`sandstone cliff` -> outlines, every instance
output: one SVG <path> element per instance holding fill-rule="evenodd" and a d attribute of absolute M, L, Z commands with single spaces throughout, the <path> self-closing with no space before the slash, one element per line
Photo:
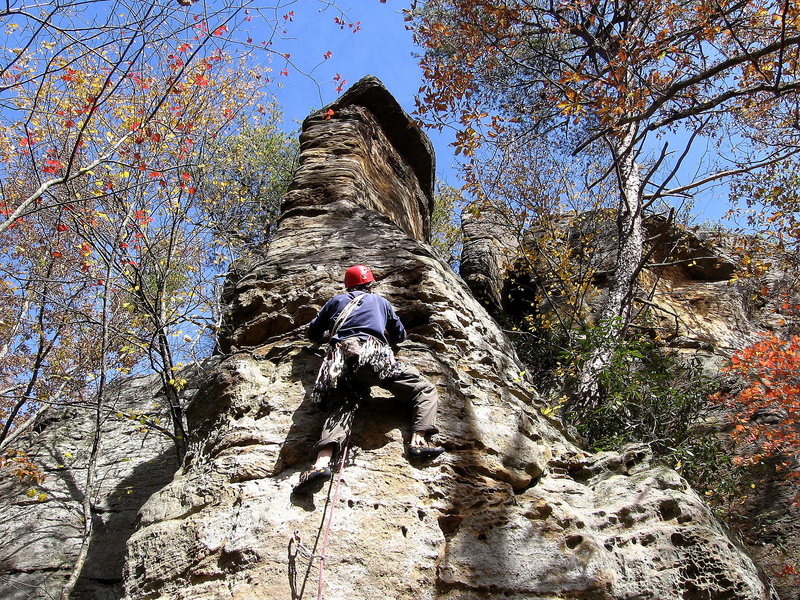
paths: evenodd
<path fill-rule="evenodd" d="M 46 480 L 35 487 L 42 499 L 24 494 L 32 486 L 7 476 L 0 479 L 0 599 L 57 598 L 75 562 L 80 547 L 82 531 L 81 510 L 90 442 L 94 425 L 91 407 L 77 405 L 48 408 L 33 419 L 13 442 L 12 447 L 26 452 L 45 472 Z M 134 413 L 144 413 L 167 420 L 167 402 L 161 395 L 159 377 L 154 376 L 133 378 L 112 386 L 108 394 L 104 413 L 97 479 L 101 484 L 94 499 L 95 529 L 85 567 L 74 593 L 73 598 L 90 599 L 120 598 L 122 594 L 122 571 L 126 541 L 133 531 L 138 511 L 147 498 L 170 481 L 178 466 L 175 452 L 168 438 L 154 431 L 143 432 L 138 421 L 129 417 Z M 192 382 L 197 379 L 187 372 L 185 376 Z M 196 391 L 190 384 L 184 394 Z"/>
<path fill-rule="evenodd" d="M 317 561 L 296 550 L 295 533 L 312 554 L 321 551 L 326 515 L 335 510 L 325 561 L 326 599 L 658 599 L 765 599 L 773 597 L 750 559 L 728 536 L 702 501 L 675 472 L 651 464 L 644 449 L 588 456 L 568 440 L 558 424 L 542 417 L 542 406 L 508 340 L 458 276 L 427 245 L 434 161 L 427 140 L 377 80 L 366 79 L 303 124 L 300 165 L 285 201 L 278 231 L 263 258 L 228 286 L 226 325 L 220 344 L 224 356 L 187 407 L 191 450 L 172 480 L 143 503 L 124 564 L 124 595 L 133 599 L 293 599 L 315 597 Z M 323 351 L 305 340 L 306 325 L 329 296 L 340 290 L 343 270 L 355 261 L 370 264 L 381 282 L 377 290 L 394 304 L 411 335 L 398 356 L 434 381 L 440 394 L 440 440 L 449 452 L 427 465 L 408 461 L 403 448 L 409 437 L 409 412 L 378 391 L 356 416 L 350 452 L 335 504 L 331 486 L 302 498 L 290 494 L 300 472 L 307 467 L 323 418 L 307 400 Z"/>
<path fill-rule="evenodd" d="M 440 424 L 447 454 L 428 465 L 409 464 L 402 449 L 409 436 L 407 411 L 378 396 L 356 416 L 350 458 L 343 474 L 326 561 L 325 598 L 758 598 L 770 597 L 749 558 L 734 545 L 700 500 L 674 472 L 649 465 L 644 451 L 584 457 L 542 414 L 508 340 L 449 267 L 436 258 L 426 243 L 432 163 L 419 157 L 429 145 L 377 80 L 364 80 L 334 104 L 306 119 L 301 140 L 301 161 L 275 237 L 263 261 L 241 277 L 229 294 L 228 332 L 221 345 L 229 354 L 187 410 L 191 433 L 191 453 L 173 481 L 142 507 L 140 527 L 129 542 L 125 578 L 129 598 L 292 598 L 314 586 L 307 559 L 290 560 L 286 547 L 296 530 L 303 544 L 317 551 L 331 492 L 327 487 L 312 497 L 294 498 L 289 491 L 307 464 L 322 419 L 307 400 L 321 354 L 303 338 L 305 326 L 325 300 L 339 289 L 342 270 L 353 262 L 369 263 L 381 279 L 379 291 L 393 302 L 411 334 L 400 355 L 436 383 L 441 397 Z"/>

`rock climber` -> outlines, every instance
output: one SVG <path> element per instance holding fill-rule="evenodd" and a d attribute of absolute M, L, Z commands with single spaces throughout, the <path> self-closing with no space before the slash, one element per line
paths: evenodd
<path fill-rule="evenodd" d="M 412 367 L 399 363 L 395 358 L 393 349 L 407 337 L 404 327 L 388 300 L 371 290 L 376 283 L 372 271 L 366 265 L 354 265 L 346 270 L 344 278 L 345 293 L 338 294 L 328 301 L 309 325 L 308 334 L 312 342 L 329 342 L 329 350 L 320 368 L 311 396 L 312 401 L 324 409 L 330 408 L 319 440 L 314 448 L 317 455 L 314 465 L 302 474 L 293 491 L 301 492 L 317 481 L 330 479 L 331 475 L 330 462 L 347 437 L 358 400 L 368 396 L 368 388 L 377 385 L 393 393 L 399 400 L 410 403 L 412 407 L 413 431 L 408 451 L 411 458 L 431 459 L 444 452 L 444 448 L 432 444 L 428 437 L 438 431 L 435 425 L 438 397 L 435 387 Z"/>

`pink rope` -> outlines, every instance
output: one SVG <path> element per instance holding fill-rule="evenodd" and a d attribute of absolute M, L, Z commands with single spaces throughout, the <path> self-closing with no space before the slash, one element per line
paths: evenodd
<path fill-rule="evenodd" d="M 343 469 L 347 459 L 347 455 L 349 447 L 349 436 L 345 443 L 337 475 L 337 479 L 333 498 L 323 539 L 321 551 L 319 557 L 319 572 L 317 600 L 323 600 L 324 574 L 324 564 L 326 553 L 326 549 L 330 530 L 332 525 L 334 510 L 338 501 L 339 486 Z"/>

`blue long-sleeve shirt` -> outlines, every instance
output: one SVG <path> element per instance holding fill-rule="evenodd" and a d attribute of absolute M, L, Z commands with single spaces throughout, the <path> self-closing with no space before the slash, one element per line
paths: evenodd
<path fill-rule="evenodd" d="M 361 291 L 352 291 L 334 296 L 328 301 L 309 325 L 308 334 L 312 341 L 321 342 L 325 333 L 332 327 L 338 315 L 352 299 L 359 295 L 365 296 L 358 307 L 351 313 L 337 333 L 329 342 L 334 343 L 348 337 L 369 335 L 376 338 L 384 343 L 395 345 L 406 339 L 406 332 L 402 323 L 389 302 L 380 295 Z"/>

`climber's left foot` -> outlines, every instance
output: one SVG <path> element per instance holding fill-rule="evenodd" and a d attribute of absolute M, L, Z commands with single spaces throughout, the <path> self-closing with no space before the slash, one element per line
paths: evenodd
<path fill-rule="evenodd" d="M 322 482 L 330 479 L 332 473 L 329 467 L 323 467 L 321 468 L 311 469 L 302 473 L 299 482 L 293 489 L 293 493 L 302 493 L 310 489 L 315 482 Z"/>

